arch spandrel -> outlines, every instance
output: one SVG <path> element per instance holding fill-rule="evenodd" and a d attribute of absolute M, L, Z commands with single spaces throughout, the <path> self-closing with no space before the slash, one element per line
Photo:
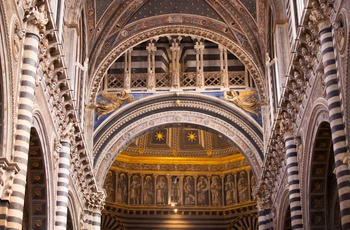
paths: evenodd
<path fill-rule="evenodd" d="M 209 109 L 210 105 L 205 108 L 205 104 L 197 103 L 190 101 L 181 100 L 181 97 L 177 97 L 181 102 L 181 107 L 174 106 L 176 100 L 172 100 L 164 101 L 164 95 L 158 96 L 161 100 L 157 103 L 152 102 L 139 108 L 131 103 L 110 117 L 95 132 L 94 155 L 94 168 L 97 175 L 104 175 L 98 177 L 98 184 L 102 187 L 103 179 L 114 160 L 124 148 L 138 137 L 157 128 L 166 125 L 188 124 L 215 131 L 223 136 L 229 141 L 235 144 L 242 153 L 247 159 L 256 175 L 260 173 L 263 159 L 262 152 L 262 144 L 261 127 L 257 124 L 253 124 L 254 120 L 243 114 L 239 109 L 235 108 L 229 112 L 221 108 L 226 104 L 227 110 L 232 109 L 230 103 L 222 101 L 218 99 L 214 101 L 217 105 Z M 207 99 L 210 97 L 203 97 Z M 200 99 L 194 98 L 198 101 Z M 151 101 L 148 97 L 148 101 Z"/>
<path fill-rule="evenodd" d="M 190 26 L 178 25 L 173 25 L 169 26 L 162 26 L 144 31 L 140 33 L 136 33 L 133 35 L 129 35 L 114 48 L 107 46 L 108 50 L 111 49 L 111 51 L 105 54 L 103 60 L 99 61 L 99 64 L 92 77 L 89 89 L 89 103 L 94 103 L 98 91 L 103 78 L 106 72 L 116 59 L 117 59 L 127 50 L 141 43 L 158 36 L 178 35 L 185 36 L 198 36 L 215 43 L 222 45 L 230 52 L 236 56 L 246 67 L 250 73 L 252 78 L 254 79 L 259 96 L 262 101 L 266 101 L 267 97 L 266 92 L 266 87 L 264 83 L 263 75 L 261 70 L 254 60 L 252 56 L 241 47 L 241 45 L 234 42 L 229 38 L 220 34 L 207 29 Z"/>

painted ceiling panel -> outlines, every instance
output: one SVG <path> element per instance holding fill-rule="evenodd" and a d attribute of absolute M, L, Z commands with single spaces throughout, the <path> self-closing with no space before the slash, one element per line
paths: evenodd
<path fill-rule="evenodd" d="M 218 20 L 223 21 L 220 16 L 213 10 L 211 6 L 207 4 L 205 0 L 149 0 L 135 13 L 129 22 L 130 23 L 143 18 L 165 14 L 179 13 L 190 14 L 209 17 Z M 96 0 L 96 20 L 98 21 L 109 6 L 112 2 L 117 0 Z M 256 0 L 240 0 L 253 17 L 255 20 L 257 16 L 256 7 Z"/>
<path fill-rule="evenodd" d="M 189 14 L 208 17 L 216 20 L 223 21 L 219 15 L 215 12 L 211 6 L 207 4 L 204 0 L 150 0 L 144 4 L 133 16 L 128 23 L 131 23 L 140 19 L 159 15 L 179 13 L 185 14 Z"/>
<path fill-rule="evenodd" d="M 247 9 L 256 21 L 257 16 L 256 7 L 256 0 L 241 0 L 241 1 L 243 4 Z"/>
<path fill-rule="evenodd" d="M 101 17 L 105 11 L 114 0 L 96 0 L 96 20 L 98 21 Z"/>

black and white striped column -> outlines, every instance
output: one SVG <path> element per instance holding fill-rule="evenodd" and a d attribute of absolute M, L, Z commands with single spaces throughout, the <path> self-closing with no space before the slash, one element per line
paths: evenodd
<path fill-rule="evenodd" d="M 92 226 L 91 228 L 93 220 L 92 212 L 89 210 L 84 210 L 84 223 L 82 229 L 83 230 L 88 230 L 92 229 Z"/>
<path fill-rule="evenodd" d="M 285 137 L 286 157 L 286 165 L 288 176 L 289 194 L 289 198 L 291 217 L 291 223 L 292 229 L 303 229 L 303 223 L 301 205 L 300 187 L 299 174 L 297 154 L 296 146 L 293 135 L 285 134 L 284 139 Z"/>
<path fill-rule="evenodd" d="M 266 209 L 264 210 L 265 218 L 265 228 L 263 229 L 267 230 L 271 230 L 275 229 L 273 227 L 273 219 L 271 213 L 271 209 Z"/>
<path fill-rule="evenodd" d="M 259 230 L 265 230 L 266 228 L 266 216 L 264 208 L 263 210 L 259 210 L 258 213 L 258 222 Z"/>
<path fill-rule="evenodd" d="M 7 215 L 7 225 L 6 229 L 22 229 L 23 210 L 24 204 L 25 193 L 27 172 L 28 156 L 30 136 L 30 132 L 32 125 L 32 117 L 34 93 L 35 89 L 36 68 L 38 61 L 39 32 L 35 25 L 29 24 L 28 26 L 26 35 L 24 41 L 24 50 L 22 62 L 18 108 L 17 124 L 16 124 L 14 148 L 14 162 L 18 164 L 20 171 L 16 174 L 12 188 L 13 192 L 10 199 L 10 203 Z"/>
<path fill-rule="evenodd" d="M 338 84 L 338 80 L 335 55 L 333 43 L 332 30 L 331 25 L 319 25 L 319 30 L 321 45 L 321 51 L 324 70 L 324 79 L 326 86 L 326 90 L 329 113 L 329 119 L 331 131 L 335 161 L 335 169 L 338 187 L 338 191 L 340 206 L 342 226 L 342 229 L 350 229 L 350 178 L 349 174 L 350 172 L 348 166 L 342 160 L 343 156 L 347 154 L 347 149 L 345 132 L 344 128 L 345 128 L 342 115 L 341 107 L 340 92 Z"/>
<path fill-rule="evenodd" d="M 92 229 L 95 230 L 100 230 L 101 226 L 101 211 L 99 210 L 94 210 L 92 213 L 93 220 L 92 223 Z"/>
<path fill-rule="evenodd" d="M 55 230 L 65 230 L 67 225 L 68 202 L 68 195 L 70 167 L 70 152 L 71 146 L 70 142 L 66 141 L 61 141 L 62 148 L 59 154 L 59 160 L 57 184 L 56 210 L 55 217 Z"/>

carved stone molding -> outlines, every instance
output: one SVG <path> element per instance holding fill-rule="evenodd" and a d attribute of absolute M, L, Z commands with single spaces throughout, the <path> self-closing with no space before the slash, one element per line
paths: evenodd
<path fill-rule="evenodd" d="M 281 174 L 281 171 L 284 167 L 284 163 L 285 153 L 283 137 L 293 136 L 294 134 L 297 117 L 302 116 L 303 111 L 301 109 L 303 101 L 305 101 L 308 89 L 312 87 L 310 79 L 323 74 L 322 56 L 320 52 L 319 30 L 330 25 L 329 18 L 332 7 L 332 1 L 312 1 L 310 14 L 304 22 L 304 28 L 299 38 L 296 49 L 297 53 L 294 57 L 293 64 L 288 77 L 285 88 L 282 92 L 282 103 L 278 111 L 278 119 L 273 127 L 273 134 L 267 148 L 267 152 L 265 157 L 263 174 L 265 177 L 260 179 L 260 190 L 267 186 L 270 188 L 267 192 L 271 197 L 277 184 L 278 178 Z M 283 141 L 278 141 L 279 138 Z"/>
<path fill-rule="evenodd" d="M 12 54 L 15 61 L 19 61 L 19 58 L 21 54 L 22 48 L 22 44 L 23 38 L 25 35 L 25 30 L 21 29 L 20 23 L 17 17 L 12 22 L 12 29 L 11 36 L 12 42 L 11 46 L 12 50 Z"/>
<path fill-rule="evenodd" d="M 68 141 L 71 145 L 71 162 L 72 180 L 80 200 L 86 207 L 90 206 L 101 209 L 103 206 L 104 199 L 103 192 L 96 192 L 98 189 L 92 170 L 92 160 L 87 156 L 85 142 L 82 137 L 82 132 L 77 122 L 78 118 L 74 108 L 73 97 L 71 93 L 71 87 L 68 79 L 64 61 L 54 29 L 45 30 L 45 26 L 49 19 L 44 11 L 45 7 L 40 6 L 39 9 L 35 8 L 27 12 L 27 20 L 35 26 L 39 28 L 40 32 L 44 33 L 39 46 L 39 63 L 36 76 L 40 76 L 39 82 L 42 87 L 45 94 L 48 105 L 51 111 L 51 117 L 55 126 L 59 136 L 54 145 L 54 152 L 55 162 L 59 158 L 60 144 L 61 141 Z M 98 195 L 91 195 L 95 193 Z"/>
<path fill-rule="evenodd" d="M 10 162 L 5 158 L 0 158 L 0 199 L 3 200 L 9 200 L 12 193 L 12 186 L 14 178 L 14 176 L 18 173 L 20 169 L 18 165 L 15 163 Z"/>
<path fill-rule="evenodd" d="M 341 12 L 341 13 L 337 18 L 332 24 L 334 31 L 334 35 L 337 47 L 338 50 L 340 54 L 344 54 L 344 52 L 348 43 L 348 30 L 347 19 L 344 12 Z"/>

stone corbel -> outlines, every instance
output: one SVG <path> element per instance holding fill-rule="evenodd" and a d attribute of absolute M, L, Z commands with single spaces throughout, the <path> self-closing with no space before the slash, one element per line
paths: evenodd
<path fill-rule="evenodd" d="M 5 158 L 0 158 L 0 199 L 3 200 L 9 200 L 12 193 L 12 188 L 14 177 L 19 171 L 20 169 L 18 165 L 16 163 L 10 162 Z"/>

